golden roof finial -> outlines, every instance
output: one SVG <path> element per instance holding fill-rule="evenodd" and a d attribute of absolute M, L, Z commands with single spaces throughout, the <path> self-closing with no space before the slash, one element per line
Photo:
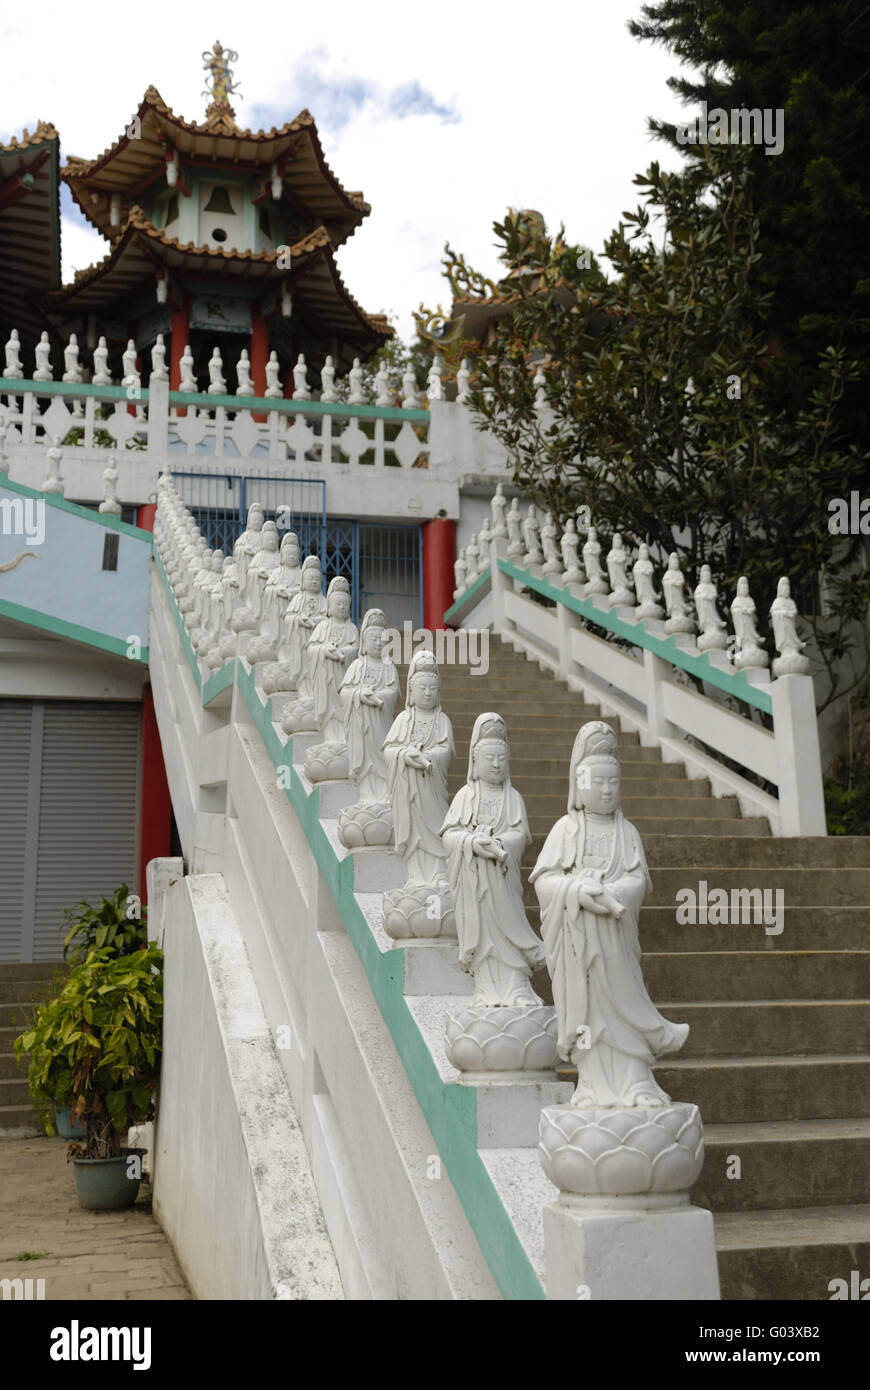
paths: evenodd
<path fill-rule="evenodd" d="M 215 41 L 211 51 L 206 50 L 202 52 L 203 67 L 209 74 L 203 94 L 212 98 L 206 112 L 206 124 L 211 128 L 235 129 L 234 110 L 229 101 L 229 96 L 240 89 L 234 80 L 230 65 L 238 60 L 238 54 L 235 50 L 223 48 L 219 41 Z"/>

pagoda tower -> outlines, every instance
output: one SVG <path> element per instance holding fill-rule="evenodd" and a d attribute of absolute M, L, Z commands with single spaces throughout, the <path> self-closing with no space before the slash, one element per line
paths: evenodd
<path fill-rule="evenodd" d="M 198 380 L 207 381 L 206 364 L 216 345 L 221 351 L 230 393 L 236 389 L 235 365 L 243 348 L 248 349 L 256 395 L 266 391 L 265 364 L 274 350 L 281 365 L 285 395 L 293 395 L 292 365 L 303 351 L 314 386 L 327 354 L 341 376 L 357 358 L 368 359 L 393 333 L 384 316 L 367 314 L 344 287 L 334 255 L 371 211 L 361 193 L 345 191 L 326 163 L 313 117 L 306 109 L 278 130 L 252 132 L 238 127 L 230 97 L 237 89 L 231 66 L 239 55 L 217 43 L 202 55 L 209 101 L 203 123 L 192 123 L 173 113 L 152 85 L 118 140 L 92 161 L 70 155 L 59 174 L 86 218 L 108 241 L 108 255 L 60 287 L 48 277 L 30 292 L 30 301 L 58 349 L 73 333 L 91 350 L 100 334 L 108 340 L 111 368 L 120 370 L 120 354 L 130 338 L 136 343 L 141 371 L 150 371 L 150 349 L 161 332 L 169 349 L 172 389 L 180 385 L 180 358 L 189 343 Z"/>

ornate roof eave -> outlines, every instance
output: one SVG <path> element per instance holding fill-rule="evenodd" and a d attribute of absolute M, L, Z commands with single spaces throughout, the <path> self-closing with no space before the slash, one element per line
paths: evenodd
<path fill-rule="evenodd" d="M 335 263 L 329 234 L 325 228 L 318 228 L 290 247 L 292 272 L 277 267 L 279 251 L 245 251 L 184 244 L 157 229 L 139 208 L 135 208 L 110 252 L 97 264 L 76 273 L 73 282 L 44 297 L 45 308 L 53 311 L 79 309 L 84 313 L 99 312 L 103 305 L 95 288 L 108 278 L 118 278 L 125 261 L 130 262 L 131 289 L 150 272 L 165 267 L 171 272 L 182 269 L 192 275 L 237 273 L 244 267 L 246 279 L 280 284 L 305 280 L 322 260 L 333 287 L 336 304 L 341 306 L 338 317 L 355 322 L 364 337 L 374 336 L 385 341 L 394 334 L 382 315 L 368 316 L 343 284 Z M 303 298 L 309 297 L 303 287 Z"/>
<path fill-rule="evenodd" d="M 33 134 L 25 131 L 21 139 L 14 138 L 0 147 L 0 186 L 29 174 L 35 182 L 26 192 L 18 193 L 0 217 L 0 317 L 21 332 L 23 342 L 30 336 L 35 337 L 45 324 L 31 302 L 33 295 L 53 289 L 60 281 L 61 232 L 59 198 L 60 145 L 58 132 L 52 123 L 39 121 Z"/>
<path fill-rule="evenodd" d="M 360 193 L 346 191 L 327 164 L 312 115 L 306 108 L 282 127 L 258 132 L 237 128 L 229 106 L 212 103 L 205 123 L 192 123 L 175 114 L 153 86 L 149 87 L 128 128 L 138 125 L 139 134 L 135 139 L 125 133 L 93 161 L 71 156 L 60 174 L 87 220 L 109 240 L 121 233 L 109 226 L 107 210 L 95 214 L 88 194 L 132 191 L 147 184 L 150 172 L 159 177 L 165 162 L 165 148 L 173 148 L 181 162 L 225 161 L 237 169 L 248 168 L 266 173 L 272 164 L 291 153 L 300 140 L 307 141 L 325 193 L 339 203 L 332 214 L 345 224 L 342 241 L 351 235 L 372 209 Z M 128 150 L 134 144 L 140 147 L 142 156 L 131 171 L 118 168 Z"/>

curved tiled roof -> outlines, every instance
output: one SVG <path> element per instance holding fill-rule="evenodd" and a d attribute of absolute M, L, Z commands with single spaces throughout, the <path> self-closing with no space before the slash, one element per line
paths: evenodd
<path fill-rule="evenodd" d="M 273 162 L 291 154 L 284 176 L 292 193 L 311 209 L 313 216 L 335 220 L 341 224 L 341 242 L 351 235 L 372 209 L 360 193 L 346 191 L 327 164 L 312 115 L 306 108 L 282 127 L 258 132 L 240 129 L 224 113 L 219 124 L 189 122 L 174 113 L 153 85 L 148 88 L 133 119 L 140 121 L 140 136 L 134 139 L 125 133 L 92 161 L 71 155 L 61 173 L 87 220 L 110 239 L 120 234 L 109 225 L 108 209 L 96 210 L 89 194 L 119 191 L 129 207 L 139 190 L 165 167 L 164 143 L 175 148 L 182 161 L 207 164 L 211 161 L 227 161 L 239 171 L 246 168 L 265 174 Z M 307 146 L 308 158 L 291 157 L 301 153 L 300 140 Z"/>
<path fill-rule="evenodd" d="M 0 329 L 5 336 L 13 327 L 20 332 L 22 345 L 29 349 L 45 325 L 30 301 L 32 295 L 46 292 L 60 283 L 60 228 L 58 180 L 60 154 L 58 133 L 53 124 L 39 120 L 35 132 L 24 131 L 22 136 L 0 146 L 0 187 L 27 174 L 34 179 L 28 191 L 17 193 L 0 214 Z"/>
<path fill-rule="evenodd" d="M 98 294 L 87 296 L 87 305 L 80 297 L 106 277 L 114 277 L 117 286 L 106 290 L 106 299 L 110 303 L 162 264 L 185 267 L 194 271 L 222 270 L 224 266 L 246 264 L 260 281 L 283 279 L 288 272 L 278 268 L 279 251 L 234 250 L 183 243 L 159 230 L 140 208 L 134 207 L 115 244 L 101 261 L 75 274 L 73 281 L 48 296 L 53 306 L 71 306 L 78 303 L 89 311 L 103 307 Z M 303 270 L 302 297 L 327 318 L 335 318 L 347 329 L 354 321 L 363 332 L 387 340 L 394 332 L 383 315 L 368 315 L 345 287 L 335 263 L 330 235 L 324 227 L 319 227 L 289 247 L 294 270 Z M 314 270 L 317 260 L 323 263 L 311 285 L 305 284 L 305 277 Z"/>

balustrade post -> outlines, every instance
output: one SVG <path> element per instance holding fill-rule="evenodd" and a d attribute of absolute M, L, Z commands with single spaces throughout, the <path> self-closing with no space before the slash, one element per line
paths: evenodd
<path fill-rule="evenodd" d="M 648 731 L 649 735 L 653 740 L 670 739 L 677 736 L 677 731 L 664 714 L 663 701 L 664 688 L 669 679 L 670 667 L 667 662 L 648 649 L 644 649 L 643 655 L 646 691 L 646 708 Z"/>
<path fill-rule="evenodd" d="M 165 466 L 168 458 L 168 428 L 170 383 L 166 380 L 152 377 L 149 383 L 147 447 L 147 456 L 161 466 Z"/>
<path fill-rule="evenodd" d="M 491 599 L 494 633 L 499 636 L 516 625 L 507 618 L 505 605 L 506 577 L 498 566 L 498 559 L 506 559 L 507 539 L 502 537 L 494 537 L 490 547 Z"/>
<path fill-rule="evenodd" d="M 827 835 L 818 729 L 813 680 L 809 675 L 784 675 L 768 686 L 773 706 L 774 732 L 778 770 L 778 797 L 782 818 L 782 833 L 786 836 L 823 836 Z"/>

